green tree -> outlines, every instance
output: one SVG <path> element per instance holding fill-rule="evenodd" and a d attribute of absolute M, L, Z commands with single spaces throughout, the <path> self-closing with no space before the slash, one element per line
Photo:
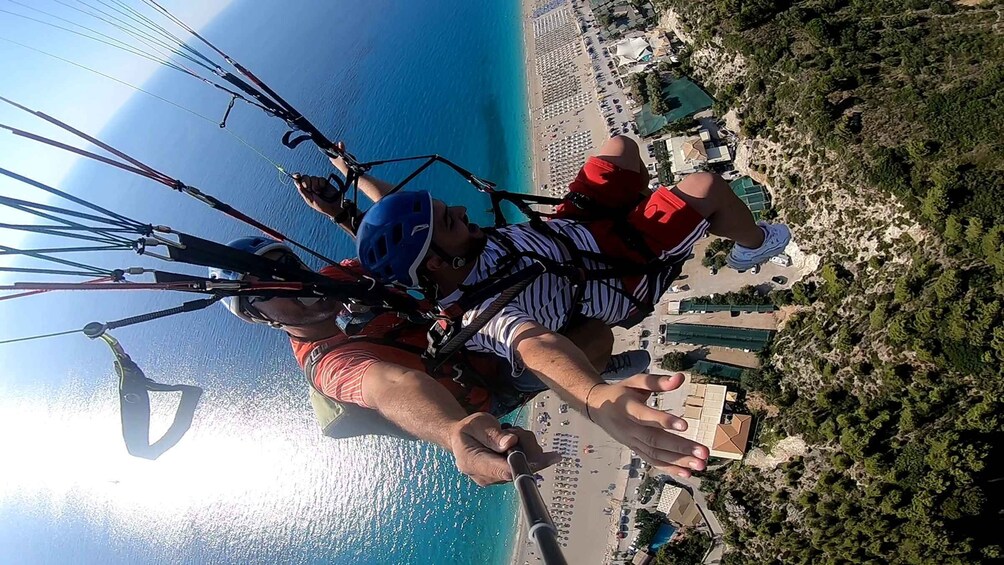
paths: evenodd
<path fill-rule="evenodd" d="M 949 243 L 958 244 L 962 243 L 962 237 L 963 227 L 957 215 L 951 214 L 945 219 L 944 236 Z"/>
<path fill-rule="evenodd" d="M 888 316 L 888 306 L 884 303 L 878 303 L 869 314 L 869 327 L 873 330 L 878 330 L 884 328 L 886 324 Z"/>
<path fill-rule="evenodd" d="M 934 291 L 940 301 L 945 303 L 956 297 L 960 292 L 961 282 L 958 271 L 954 269 L 949 268 L 944 270 L 935 282 L 934 287 Z"/>
<path fill-rule="evenodd" d="M 940 324 L 941 319 L 936 310 L 929 308 L 923 308 L 916 313 L 913 320 L 913 324 L 915 329 L 920 336 L 925 336 L 934 335 L 938 325 Z"/>
<path fill-rule="evenodd" d="M 842 268 L 840 266 L 832 264 L 826 264 L 822 270 L 821 275 L 825 283 L 825 291 L 830 294 L 836 296 L 840 296 L 844 294 L 846 289 L 846 285 L 841 272 Z"/>
<path fill-rule="evenodd" d="M 966 338 L 968 330 L 968 322 L 966 318 L 966 305 L 960 302 L 956 302 L 951 305 L 949 309 L 945 324 L 946 336 L 953 341 L 960 341 Z"/>
<path fill-rule="evenodd" d="M 987 262 L 1000 270 L 1004 270 L 1004 245 L 1002 245 L 1002 234 L 1004 234 L 1004 225 L 996 225 L 982 237 L 982 253 Z"/>
<path fill-rule="evenodd" d="M 968 329 L 968 336 L 974 345 L 981 346 L 985 343 L 987 337 L 994 326 L 998 325 L 997 323 L 1001 310 L 1000 302 L 993 300 L 979 305 L 976 310 L 975 316 L 970 322 Z"/>
<path fill-rule="evenodd" d="M 684 370 L 687 364 L 686 352 L 674 351 L 667 353 L 664 355 L 660 364 L 663 369 L 670 371 L 677 371 Z"/>
<path fill-rule="evenodd" d="M 893 317 L 889 323 L 888 330 L 889 338 L 897 343 L 902 344 L 909 342 L 912 333 L 909 320 L 905 315 L 898 314 Z"/>
<path fill-rule="evenodd" d="M 909 275 L 904 275 L 897 280 L 894 289 L 894 299 L 900 304 L 906 304 L 913 300 L 914 296 L 914 283 L 912 277 Z"/>
<path fill-rule="evenodd" d="M 640 101 L 643 104 L 648 101 L 647 90 L 645 87 L 645 81 L 643 73 L 634 73 L 627 76 L 627 83 L 630 90 Z"/>
<path fill-rule="evenodd" d="M 966 229 L 966 241 L 975 248 L 981 245 L 984 231 L 982 219 L 978 217 L 971 217 L 968 221 Z"/>
<path fill-rule="evenodd" d="M 838 349 L 842 351 L 849 351 L 853 344 L 853 335 L 848 325 L 841 325 L 837 332 L 835 344 Z"/>
<path fill-rule="evenodd" d="M 939 224 L 944 218 L 949 205 L 949 200 L 946 190 L 941 186 L 937 185 L 928 190 L 922 204 L 922 214 L 931 221 Z"/>
<path fill-rule="evenodd" d="M 994 328 L 991 343 L 991 347 L 998 360 L 1004 361 L 1004 326 L 999 326 Z"/>

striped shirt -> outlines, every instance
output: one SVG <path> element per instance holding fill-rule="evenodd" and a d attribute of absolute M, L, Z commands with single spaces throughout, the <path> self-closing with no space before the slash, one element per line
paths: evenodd
<path fill-rule="evenodd" d="M 577 307 L 574 302 L 575 289 L 569 279 L 547 272 L 540 276 L 504 308 L 467 343 L 469 350 L 493 353 L 511 362 L 514 375 L 519 375 L 524 368 L 512 347 L 513 340 L 526 323 L 534 322 L 552 331 L 561 331 L 575 312 L 613 326 L 628 318 L 634 306 L 623 291 L 625 284 L 618 278 L 587 281 L 585 285 L 581 302 Z M 472 271 L 462 285 L 469 286 L 488 280 L 496 280 L 533 264 L 535 259 L 521 256 L 508 271 L 500 272 L 499 263 L 509 255 L 509 246 L 521 252 L 534 253 L 563 264 L 572 261 L 572 257 L 555 238 L 538 231 L 528 224 L 513 224 L 489 233 L 487 243 Z M 578 250 L 599 253 L 596 240 L 585 223 L 556 219 L 546 222 L 548 228 L 565 235 Z M 643 277 L 632 293 L 638 299 L 647 301 L 650 284 L 655 286 L 654 296 L 657 301 L 671 282 L 668 271 Z M 687 253 L 704 231 L 706 224 L 677 247 L 665 253 L 663 257 Z M 495 300 L 493 296 L 463 315 L 463 324 L 467 325 Z M 582 263 L 587 270 L 602 270 L 610 268 L 603 263 L 584 257 Z M 441 305 L 447 308 L 462 297 L 462 289 L 441 300 Z"/>

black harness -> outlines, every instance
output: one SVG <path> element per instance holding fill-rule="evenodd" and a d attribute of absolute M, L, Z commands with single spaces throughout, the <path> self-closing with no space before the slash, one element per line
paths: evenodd
<path fill-rule="evenodd" d="M 360 435 L 384 435 L 414 439 L 409 435 L 374 410 L 336 401 L 324 395 L 315 385 L 317 363 L 335 348 L 353 343 L 368 342 L 391 346 L 421 355 L 430 375 L 434 375 L 448 361 L 503 308 L 510 303 L 541 275 L 548 273 L 566 278 L 572 283 L 574 309 L 565 325 L 574 322 L 580 314 L 587 282 L 649 276 L 662 278 L 647 285 L 645 297 L 639 298 L 619 285 L 610 285 L 631 303 L 634 311 L 620 326 L 631 327 L 652 313 L 657 300 L 656 289 L 679 276 L 688 254 L 661 258 L 646 245 L 640 233 L 629 224 L 625 215 L 614 215 L 584 195 L 573 193 L 562 199 L 496 190 L 493 184 L 483 180 L 438 156 L 430 156 L 427 162 L 393 189 L 397 191 L 433 162 L 444 162 L 462 175 L 477 188 L 490 196 L 496 227 L 484 231 L 506 250 L 506 255 L 492 276 L 481 282 L 464 287 L 462 297 L 454 304 L 435 315 L 424 312 L 422 319 L 433 322 L 428 331 L 428 346 L 423 352 L 396 339 L 407 324 L 419 321 L 412 310 L 400 314 L 410 319 L 393 331 L 381 336 L 350 336 L 349 340 L 336 345 L 322 344 L 312 348 L 303 367 L 316 411 L 319 403 L 326 404 L 334 416 L 327 425 L 321 417 L 324 434 L 336 438 Z M 569 236 L 549 226 L 545 219 L 555 217 L 533 209 L 532 205 L 556 205 L 568 202 L 597 218 L 611 220 L 615 233 L 641 254 L 645 261 L 639 262 L 578 249 Z M 520 250 L 497 229 L 508 225 L 502 210 L 502 201 L 511 203 L 526 216 L 532 229 L 556 243 L 569 261 L 558 261 L 530 251 Z M 458 374 L 453 380 L 465 387 L 482 386 L 494 395 L 497 415 L 502 415 L 529 401 L 534 396 L 514 390 L 509 380 L 493 375 L 480 375 L 462 359 L 454 363 Z M 350 215 L 356 215 L 358 209 L 354 202 L 344 197 L 350 187 L 355 187 L 360 174 L 376 163 L 370 163 L 338 186 L 339 199 L 352 205 Z M 351 323 L 342 326 L 359 331 L 375 315 L 365 313 L 353 314 Z M 463 324 L 463 313 L 495 297 L 492 303 L 467 325 Z M 517 265 L 526 258 L 532 260 L 529 266 L 517 270 Z M 599 269 L 587 267 L 587 261 L 604 266 Z M 385 300 L 382 312 L 395 311 L 385 307 L 389 301 Z"/>
<path fill-rule="evenodd" d="M 630 328 L 652 313 L 658 298 L 657 287 L 666 287 L 670 281 L 678 277 L 689 253 L 661 258 L 646 245 L 642 236 L 622 214 L 615 215 L 597 205 L 592 199 L 574 192 L 561 199 L 499 191 L 489 192 L 495 213 L 496 230 L 485 230 L 487 235 L 506 250 L 506 255 L 492 276 L 483 281 L 462 288 L 464 295 L 448 317 L 456 321 L 467 310 L 496 295 L 500 298 L 490 306 L 493 314 L 477 327 L 473 322 L 463 329 L 463 334 L 470 338 L 500 310 L 520 293 L 508 291 L 501 295 L 498 289 L 511 289 L 521 282 L 520 291 L 537 277 L 546 273 L 554 274 L 568 279 L 573 286 L 573 304 L 576 310 L 568 321 L 581 313 L 586 283 L 631 277 L 655 276 L 661 278 L 647 285 L 645 298 L 639 298 L 621 286 L 611 285 L 612 290 L 620 294 L 631 303 L 635 313 L 618 325 Z M 611 220 L 614 232 L 645 258 L 644 263 L 579 249 L 569 236 L 552 227 L 543 219 L 555 217 L 532 209 L 531 204 L 557 204 L 568 202 L 591 214 L 593 218 Z M 528 219 L 528 224 L 533 230 L 556 243 L 565 256 L 571 258 L 568 262 L 557 261 L 534 252 L 517 249 L 510 239 L 497 230 L 508 225 L 501 211 L 501 201 L 511 201 Z M 522 259 L 529 259 L 533 262 L 530 267 L 516 271 L 516 266 Z M 602 265 L 601 269 L 587 267 L 587 261 Z M 437 339 L 430 339 L 431 346 L 437 343 Z"/>

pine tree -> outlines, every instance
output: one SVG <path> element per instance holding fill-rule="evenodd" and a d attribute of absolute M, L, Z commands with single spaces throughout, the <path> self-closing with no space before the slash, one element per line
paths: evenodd
<path fill-rule="evenodd" d="M 922 206 L 922 214 L 931 221 L 939 224 L 943 219 L 948 208 L 949 204 L 948 196 L 946 191 L 942 186 L 936 185 L 926 193 Z"/>
<path fill-rule="evenodd" d="M 966 241 L 975 248 L 981 245 L 983 236 L 983 225 L 982 220 L 978 217 L 973 217 L 968 220 L 966 231 Z"/>
<path fill-rule="evenodd" d="M 949 243 L 958 244 L 962 242 L 962 234 L 963 228 L 958 216 L 951 214 L 945 219 L 944 236 Z"/>
<path fill-rule="evenodd" d="M 935 283 L 933 288 L 936 295 L 942 303 L 946 303 L 959 294 L 961 284 L 959 275 L 957 269 L 945 269 L 938 278 Z"/>

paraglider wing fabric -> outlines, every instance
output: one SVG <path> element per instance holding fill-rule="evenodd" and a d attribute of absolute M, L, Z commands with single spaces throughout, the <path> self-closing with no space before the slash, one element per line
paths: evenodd
<path fill-rule="evenodd" d="M 131 455 L 147 459 L 154 460 L 178 443 L 191 426 L 198 402 L 203 392 L 201 388 L 189 385 L 171 385 L 158 383 L 146 377 L 140 368 L 127 356 L 117 356 L 115 364 L 119 378 L 119 394 L 123 437 L 128 451 Z M 150 392 L 182 392 L 178 409 L 170 426 L 161 438 L 154 442 L 150 442 Z"/>

